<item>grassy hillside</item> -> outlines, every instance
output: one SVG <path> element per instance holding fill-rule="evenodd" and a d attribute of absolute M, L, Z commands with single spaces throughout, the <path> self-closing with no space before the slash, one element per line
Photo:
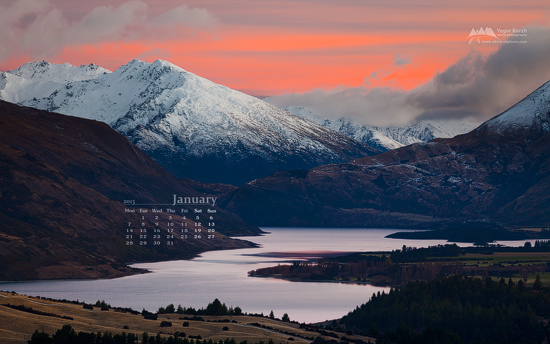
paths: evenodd
<path fill-rule="evenodd" d="M 274 344 L 292 342 L 297 344 L 308 343 L 318 337 L 328 340 L 336 338 L 334 333 L 321 334 L 296 323 L 282 321 L 265 317 L 248 315 L 218 316 L 201 315 L 202 320 L 190 320 L 193 316 L 176 314 L 159 314 L 156 320 L 145 319 L 141 314 L 134 314 L 113 309 L 103 310 L 95 305 L 92 310 L 84 308 L 82 304 L 47 300 L 5 292 L 0 292 L 0 337 L 3 344 L 19 344 L 28 339 L 36 329 L 52 335 L 64 325 L 70 325 L 77 332 L 110 332 L 114 335 L 124 332 L 137 334 L 141 340 L 142 332 L 155 336 L 158 332 L 164 337 L 168 337 L 176 332 L 184 332 L 187 338 L 199 336 L 203 339 L 216 341 L 234 338 L 237 344 L 245 340 L 250 344 L 262 341 L 267 344 L 272 339 Z M 340 333 L 337 336 L 346 336 L 350 339 L 358 341 L 368 342 L 370 338 L 359 336 L 351 336 Z M 173 324 L 169 327 L 161 327 L 162 321 L 168 321 Z M 185 321 L 189 326 L 182 326 Z"/>

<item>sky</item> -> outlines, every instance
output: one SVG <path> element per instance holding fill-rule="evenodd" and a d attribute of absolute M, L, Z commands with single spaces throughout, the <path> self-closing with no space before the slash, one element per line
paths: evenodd
<path fill-rule="evenodd" d="M 423 119 L 460 119 L 483 120 L 498 114 L 550 79 L 550 4 L 547 0 L 499 1 L 465 0 L 453 5 L 440 0 L 411 1 L 407 0 L 192 0 L 91 0 L 86 2 L 70 0 L 0 0 L 0 71 L 14 69 L 26 62 L 41 60 L 77 65 L 94 63 L 113 71 L 135 58 L 150 62 L 163 59 L 199 76 L 258 97 L 272 96 L 270 101 L 280 106 L 302 105 L 325 117 L 348 117 L 369 125 L 407 124 Z M 482 28 L 494 36 L 472 31 Z"/>

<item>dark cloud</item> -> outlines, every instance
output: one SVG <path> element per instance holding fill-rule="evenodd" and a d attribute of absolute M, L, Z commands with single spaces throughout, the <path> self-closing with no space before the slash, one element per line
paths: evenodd
<path fill-rule="evenodd" d="M 455 118 L 475 116 L 478 120 L 485 120 L 505 110 L 550 79 L 550 29 L 541 27 L 532 27 L 528 29 L 527 43 L 512 42 L 508 44 L 502 43 L 499 49 L 494 53 L 486 57 L 477 52 L 473 51 L 438 75 L 429 83 L 411 91 L 407 96 L 407 103 L 420 110 L 417 118 Z"/>
<path fill-rule="evenodd" d="M 507 109 L 550 79 L 550 28 L 540 27 L 528 27 L 527 43 L 501 43 L 498 50 L 486 57 L 474 49 L 467 55 L 437 75 L 427 83 L 407 92 L 390 88 L 372 87 L 366 82 L 363 86 L 354 88 L 340 88 L 329 91 L 315 90 L 310 93 L 275 96 L 270 101 L 279 106 L 298 105 L 308 107 L 322 116 L 331 118 L 348 117 L 369 125 L 401 125 L 424 119 L 455 119 L 466 118 L 477 121 L 486 120 Z M 394 67 L 408 60 L 397 53 L 393 59 Z"/>
<path fill-rule="evenodd" d="M 369 89 L 361 87 L 354 88 L 342 88 L 329 91 L 321 90 L 317 89 L 304 94 L 289 94 L 270 98 L 269 101 L 277 106 L 284 107 L 291 105 L 295 105 L 304 106 L 320 116 L 331 118 L 336 118 L 345 117 L 353 119 L 361 123 L 372 125 L 381 125 L 404 124 L 410 121 L 409 115 L 414 109 L 409 107 L 406 101 L 406 93 L 397 91 L 390 88 L 377 87 Z"/>
<path fill-rule="evenodd" d="M 410 56 L 402 56 L 401 54 L 397 53 L 393 58 L 393 65 L 396 66 L 402 66 L 407 65 L 411 63 L 411 59 Z"/>

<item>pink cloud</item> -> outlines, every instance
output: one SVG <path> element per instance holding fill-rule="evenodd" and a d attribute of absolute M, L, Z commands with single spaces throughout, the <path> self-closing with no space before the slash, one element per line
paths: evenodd
<path fill-rule="evenodd" d="M 458 7 L 431 0 L 414 3 L 403 0 L 388 0 L 380 3 L 360 0 L 322 1 L 316 0 L 235 0 L 231 1 L 215 0 L 168 0 L 95 0 L 91 1 L 55 0 L 0 0 L 0 70 L 13 69 L 30 60 L 46 59 L 51 62 L 76 64 L 93 62 L 113 70 L 135 57 L 150 60 L 161 58 L 213 81 L 256 95 L 271 95 L 289 92 L 306 92 L 316 88 L 331 89 L 339 85 L 359 87 L 366 76 L 370 87 L 402 88 L 407 91 L 429 81 L 438 70 L 442 71 L 468 53 L 473 46 L 467 44 L 466 37 L 472 28 L 486 27 L 501 28 L 523 27 L 532 23 L 545 23 L 544 13 L 550 8 L 546 0 L 526 0 L 520 3 L 509 0 L 491 0 L 480 6 L 478 0 L 465 0 Z M 484 56 L 496 51 L 494 47 L 476 47 Z"/>

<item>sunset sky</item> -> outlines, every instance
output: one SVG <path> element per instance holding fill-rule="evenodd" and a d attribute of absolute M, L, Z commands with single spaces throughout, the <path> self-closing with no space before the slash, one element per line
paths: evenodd
<path fill-rule="evenodd" d="M 439 0 L 410 1 L 404 0 L 369 1 L 365 0 L 199 0 L 187 1 L 165 0 L 94 0 L 85 2 L 70 0 L 0 0 L 0 71 L 14 69 L 26 62 L 39 60 L 76 65 L 94 63 L 113 71 L 135 58 L 151 62 L 157 59 L 164 59 L 200 76 L 255 96 L 276 96 L 273 101 L 281 105 L 306 105 L 327 116 L 345 115 L 370 124 L 395 124 L 433 117 L 486 118 L 502 110 L 550 79 L 550 4 L 547 0 L 499 1 L 465 0 L 453 6 Z M 479 27 L 497 30 L 527 29 L 524 38 L 496 37 L 497 44 L 469 43 L 468 34 Z M 527 43 L 502 43 L 519 38 Z"/>

